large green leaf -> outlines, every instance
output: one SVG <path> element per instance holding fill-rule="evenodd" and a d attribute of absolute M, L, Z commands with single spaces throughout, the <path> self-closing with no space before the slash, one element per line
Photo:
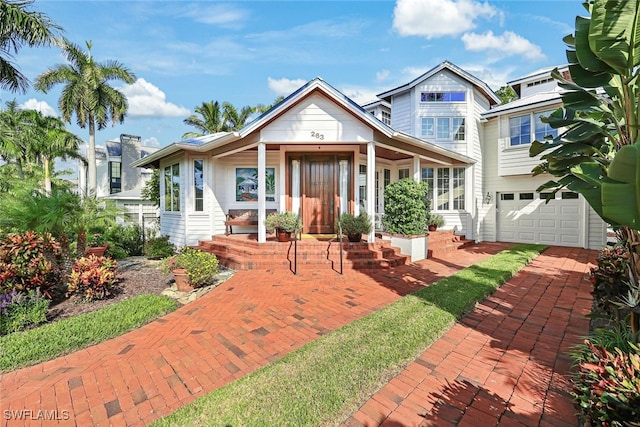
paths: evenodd
<path fill-rule="evenodd" d="M 610 180 L 603 181 L 602 186 L 602 196 L 603 212 L 605 216 L 622 225 L 636 229 L 640 229 L 640 144 L 623 146 L 618 152 L 612 162 L 607 173 Z"/>
<path fill-rule="evenodd" d="M 592 6 L 591 23 L 589 27 L 589 51 L 596 55 L 599 59 L 615 70 L 618 75 L 627 76 L 630 70 L 633 70 L 640 65 L 640 0 L 609 0 L 607 1 L 595 1 Z M 578 27 L 576 27 L 576 50 L 580 42 L 578 38 Z M 583 25 L 581 22 L 581 31 Z"/>

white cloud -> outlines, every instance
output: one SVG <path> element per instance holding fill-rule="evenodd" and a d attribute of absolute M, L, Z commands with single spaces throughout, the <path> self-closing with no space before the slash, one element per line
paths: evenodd
<path fill-rule="evenodd" d="M 540 47 L 532 43 L 528 40 L 510 31 L 506 31 L 501 35 L 496 35 L 490 30 L 483 34 L 470 33 L 464 34 L 461 38 L 467 50 L 474 51 L 488 51 L 501 54 L 504 56 L 521 55 L 530 60 L 541 60 L 546 59 Z"/>
<path fill-rule="evenodd" d="M 187 116 L 191 114 L 191 110 L 166 101 L 166 96 L 164 92 L 152 84 L 139 77 L 133 84 L 124 86 L 119 88 L 127 98 L 129 103 L 129 107 L 128 114 L 132 116 L 159 117 L 176 117 Z"/>
<path fill-rule="evenodd" d="M 278 96 L 287 96 L 302 86 L 308 82 L 302 79 L 289 79 L 285 78 L 279 79 L 274 79 L 268 76 L 268 86 L 270 90 L 274 92 Z"/>
<path fill-rule="evenodd" d="M 379 71 L 376 74 L 376 81 L 378 82 L 382 82 L 387 79 L 390 75 L 390 71 L 386 69 Z"/>
<path fill-rule="evenodd" d="M 19 108 L 25 110 L 35 110 L 41 112 L 43 115 L 53 117 L 59 117 L 59 116 L 55 109 L 49 105 L 46 101 L 39 101 L 34 98 L 31 98 L 19 105 Z"/>
<path fill-rule="evenodd" d="M 178 15 L 189 18 L 201 23 L 226 27 L 240 27 L 246 20 L 248 16 L 248 12 L 244 9 L 239 8 L 228 3 L 222 4 L 217 4 L 204 6 L 199 4 L 191 4 L 183 8 L 183 12 Z"/>
<path fill-rule="evenodd" d="M 382 91 L 369 88 L 353 87 L 342 87 L 341 92 L 359 105 L 363 105 L 378 99 L 376 95 Z"/>
<path fill-rule="evenodd" d="M 494 90 L 496 90 L 505 85 L 507 81 L 513 80 L 515 78 L 514 73 L 518 72 L 517 67 L 508 66 L 494 67 L 493 68 L 483 64 L 461 64 L 460 67 L 487 84 Z"/>
<path fill-rule="evenodd" d="M 454 36 L 476 28 L 475 20 L 479 18 L 491 18 L 498 15 L 502 18 L 502 13 L 497 9 L 486 2 L 482 3 L 474 0 L 398 0 L 394 10 L 393 28 L 404 36 L 423 36 L 429 39 L 445 36 Z"/>
<path fill-rule="evenodd" d="M 143 146 L 152 147 L 160 147 L 160 141 L 155 137 L 150 137 L 142 140 L 142 144 Z"/>

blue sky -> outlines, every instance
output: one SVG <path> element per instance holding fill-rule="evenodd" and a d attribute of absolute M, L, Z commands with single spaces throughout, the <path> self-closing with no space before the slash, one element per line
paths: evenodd
<path fill-rule="evenodd" d="M 182 123 L 203 101 L 227 101 L 239 108 L 245 105 L 270 104 L 278 95 L 287 95 L 317 75 L 360 104 L 374 99 L 376 94 L 405 83 L 446 59 L 482 79 L 495 89 L 509 81 L 541 68 L 565 63 L 565 48 L 562 38 L 572 31 L 576 15 L 585 15 L 581 0 L 545 1 L 405 0 L 351 1 L 74 1 L 36 0 L 31 8 L 45 13 L 64 28 L 64 37 L 84 47 L 87 40 L 91 40 L 93 57 L 98 61 L 117 60 L 132 70 L 139 79 L 132 85 L 113 84 L 128 96 L 129 112 L 123 124 L 111 125 L 97 134 L 98 145 L 123 133 L 140 135 L 147 146 L 164 146 L 181 139 L 182 134 L 193 129 Z M 56 48 L 22 48 L 14 60 L 24 74 L 32 80 L 52 65 L 65 62 Z M 14 99 L 25 108 L 35 108 L 51 115 L 59 115 L 57 104 L 61 89 L 58 85 L 48 95 L 31 90 L 25 95 L 0 91 L 1 103 Z M 74 124 L 67 127 L 86 141 L 89 131 Z"/>

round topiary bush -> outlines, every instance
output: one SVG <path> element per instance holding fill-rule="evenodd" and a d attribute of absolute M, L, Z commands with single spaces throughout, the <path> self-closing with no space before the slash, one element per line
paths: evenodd
<path fill-rule="evenodd" d="M 385 188 L 384 195 L 385 212 L 382 218 L 382 223 L 385 231 L 392 234 L 411 235 L 419 235 L 424 234 L 428 224 L 429 213 L 428 186 L 425 182 L 417 182 L 409 178 L 405 178 L 398 181 L 392 182 Z"/>

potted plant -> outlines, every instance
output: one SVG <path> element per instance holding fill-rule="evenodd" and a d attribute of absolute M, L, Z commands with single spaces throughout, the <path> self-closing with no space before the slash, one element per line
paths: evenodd
<path fill-rule="evenodd" d="M 358 216 L 348 213 L 341 214 L 337 224 L 343 235 L 346 235 L 350 242 L 360 242 L 362 235 L 370 233 L 372 229 L 371 217 L 366 212 L 362 211 Z"/>
<path fill-rule="evenodd" d="M 265 225 L 268 232 L 273 232 L 275 231 L 278 242 L 285 242 L 290 241 L 291 233 L 293 233 L 300 229 L 302 225 L 300 218 L 292 212 L 275 212 L 268 215 L 265 220 Z"/>
<path fill-rule="evenodd" d="M 435 231 L 440 227 L 444 226 L 445 222 L 444 217 L 441 215 L 433 213 L 430 213 L 428 217 L 428 230 L 431 231 Z"/>
<path fill-rule="evenodd" d="M 428 185 L 423 182 L 417 182 L 409 178 L 405 178 L 391 183 L 385 188 L 384 195 L 385 212 L 382 217 L 382 223 L 388 239 L 391 240 L 391 245 L 399 248 L 402 255 L 410 255 L 412 262 L 425 259 L 427 255 L 427 242 L 426 231 L 428 227 Z"/>
<path fill-rule="evenodd" d="M 178 251 L 178 253 L 162 259 L 159 264 L 159 268 L 166 274 L 172 272 L 176 281 L 176 285 L 179 291 L 187 292 L 212 282 L 218 272 L 218 260 L 213 254 L 185 246 Z"/>
<path fill-rule="evenodd" d="M 100 233 L 92 233 L 87 240 L 87 247 L 85 250 L 85 256 L 93 255 L 100 256 L 104 256 L 105 252 L 108 247 L 108 243 L 105 237 Z"/>

